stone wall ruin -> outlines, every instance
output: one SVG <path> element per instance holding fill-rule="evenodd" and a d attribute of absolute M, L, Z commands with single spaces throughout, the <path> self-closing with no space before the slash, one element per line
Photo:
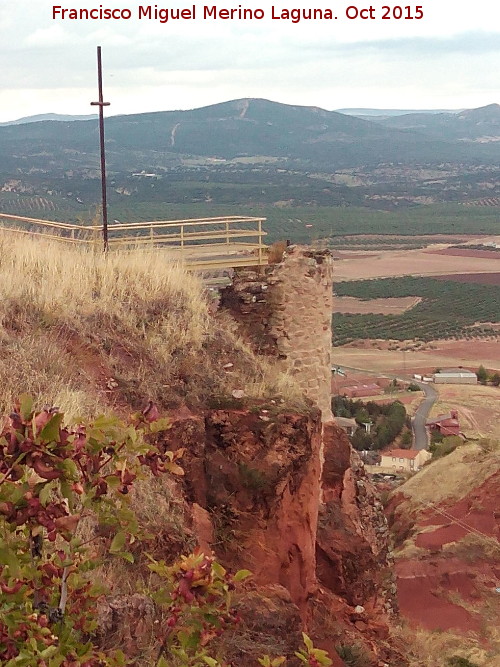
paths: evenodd
<path fill-rule="evenodd" d="M 275 357 L 285 371 L 292 373 L 305 395 L 321 409 L 323 422 L 332 421 L 331 402 L 331 366 L 333 287 L 333 260 L 330 250 L 316 250 L 309 247 L 288 246 L 280 263 L 257 269 L 235 269 L 233 284 L 223 290 L 221 296 L 221 307 L 229 310 L 242 328 L 245 338 L 250 340 L 256 352 Z"/>

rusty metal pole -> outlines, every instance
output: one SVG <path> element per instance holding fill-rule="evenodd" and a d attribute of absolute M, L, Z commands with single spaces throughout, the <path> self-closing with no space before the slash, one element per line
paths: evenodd
<path fill-rule="evenodd" d="M 108 226 L 107 207 L 106 184 L 105 140 L 104 131 L 104 119 L 103 108 L 111 103 L 103 101 L 102 70 L 101 47 L 97 46 L 97 53 L 98 89 L 99 95 L 99 102 L 91 102 L 91 106 L 99 106 L 100 151 L 101 165 L 102 204 L 102 225 L 104 252 L 108 251 Z"/>

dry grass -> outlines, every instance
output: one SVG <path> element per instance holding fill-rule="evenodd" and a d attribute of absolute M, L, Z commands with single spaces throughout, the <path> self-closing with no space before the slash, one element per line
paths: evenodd
<path fill-rule="evenodd" d="M 440 395 L 431 412 L 431 416 L 447 413 L 452 409 L 458 410 L 461 430 L 469 438 L 491 437 L 500 439 L 500 388 L 491 386 L 479 385 L 434 385 Z"/>
<path fill-rule="evenodd" d="M 491 475 L 498 471 L 500 467 L 500 451 L 498 447 L 492 451 L 486 451 L 478 444 L 462 445 L 444 458 L 434 461 L 405 482 L 397 491 L 403 493 L 412 507 L 419 505 L 423 506 L 427 503 L 438 504 L 447 500 L 462 498 L 479 486 Z"/>
<path fill-rule="evenodd" d="M 500 563 L 500 544 L 496 538 L 471 533 L 467 535 L 459 541 L 443 545 L 443 551 L 446 555 L 450 554 L 464 561 L 473 563 L 479 560 L 489 561 L 493 563 Z"/>
<path fill-rule="evenodd" d="M 420 558 L 425 556 L 428 552 L 424 549 L 415 545 L 413 538 L 409 538 L 404 541 L 402 546 L 397 549 L 394 553 L 394 558 L 397 560 L 406 560 L 413 559 L 417 560 Z"/>
<path fill-rule="evenodd" d="M 149 398 L 165 408 L 174 408 L 181 404 L 200 405 L 211 395 L 230 393 L 232 389 L 244 389 L 246 396 L 267 397 L 273 394 L 285 394 L 291 398 L 298 396 L 291 380 L 253 354 L 237 337 L 228 318 L 211 316 L 200 280 L 166 259 L 164 251 L 112 252 L 107 256 L 88 248 L 68 247 L 56 242 L 15 238 L 7 232 L 0 232 L 0 410 L 8 410 L 16 396 L 25 391 L 31 392 L 42 402 L 58 405 L 68 415 L 88 415 L 113 406 L 117 410 L 142 407 Z M 229 372 L 222 369 L 228 361 L 233 364 Z"/>
<path fill-rule="evenodd" d="M 402 645 L 406 647 L 407 655 L 411 667 L 444 667 L 447 663 L 447 659 L 456 656 L 466 658 L 480 667 L 500 667 L 500 655 L 498 651 L 498 629 L 490 627 L 489 638 L 489 645 L 486 649 L 475 636 L 458 635 L 451 632 L 431 632 L 421 629 L 415 629 L 405 625 L 397 635 Z"/>

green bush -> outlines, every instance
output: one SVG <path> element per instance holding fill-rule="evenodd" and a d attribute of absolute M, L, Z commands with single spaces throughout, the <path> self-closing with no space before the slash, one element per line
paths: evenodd
<path fill-rule="evenodd" d="M 183 451 L 171 452 L 155 446 L 157 435 L 169 428 L 168 421 L 159 418 L 156 406 L 132 416 L 127 423 L 106 415 L 72 428 L 64 425 L 64 415 L 55 408 L 34 411 L 32 397 L 24 395 L 4 422 L 0 435 L 0 550 L 0 663 L 6 667 L 124 667 L 131 662 L 120 649 L 102 650 L 96 639 L 96 602 L 107 592 L 95 580 L 95 567 L 116 559 L 146 565 L 158 578 L 153 588 L 144 587 L 143 592 L 153 600 L 163 619 L 151 637 L 147 664 L 156 667 L 169 667 L 173 665 L 223 667 L 223 663 L 209 655 L 212 640 L 240 622 L 238 611 L 232 605 L 232 590 L 252 574 L 245 569 L 231 575 L 213 556 L 198 550 L 170 564 L 157 560 L 145 550 L 148 540 L 135 514 L 130 492 L 137 479 L 164 474 L 183 475 L 177 461 Z M 303 664 L 327 666 L 333 663 L 325 651 L 315 648 L 310 638 L 303 634 L 304 647 L 294 653 Z M 95 520 L 95 535 L 90 539 L 81 535 L 81 519 L 88 516 Z M 265 667 L 279 667 L 286 663 L 286 657 L 264 657 L 258 662 Z M 248 479 L 253 485 L 262 483 L 256 471 L 247 469 Z"/>
<path fill-rule="evenodd" d="M 486 384 L 488 380 L 489 376 L 487 371 L 483 365 L 480 365 L 476 373 L 478 381 L 482 384 Z"/>
<path fill-rule="evenodd" d="M 476 664 L 466 658 L 458 656 L 453 656 L 447 659 L 447 663 L 446 663 L 448 667 L 480 667 Z"/>
<path fill-rule="evenodd" d="M 445 456 L 449 454 L 455 450 L 459 446 L 463 443 L 462 439 L 458 436 L 448 436 L 443 438 L 442 442 L 431 445 L 430 451 L 432 452 L 432 458 L 437 459 Z"/>
<path fill-rule="evenodd" d="M 402 448 L 410 448 L 413 441 L 412 431 L 408 430 L 403 433 L 403 434 L 401 438 L 401 444 Z"/>

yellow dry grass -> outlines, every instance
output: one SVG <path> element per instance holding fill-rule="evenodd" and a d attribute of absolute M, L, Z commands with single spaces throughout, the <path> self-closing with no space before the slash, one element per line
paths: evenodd
<path fill-rule="evenodd" d="M 485 647 L 476 637 L 456 634 L 452 632 L 432 632 L 422 629 L 418 629 L 408 626 L 404 626 L 394 635 L 406 649 L 407 656 L 409 660 L 410 667 L 442 667 L 447 664 L 447 659 L 454 657 L 462 657 L 481 667 L 500 667 L 500 661 L 499 646 L 500 634 L 495 627 L 488 629 L 489 646 Z"/>
<path fill-rule="evenodd" d="M 479 385 L 434 385 L 440 395 L 431 412 L 431 416 L 447 413 L 454 408 L 458 411 L 461 430 L 468 438 L 482 438 L 489 437 L 500 440 L 500 388 L 491 386 L 485 386 Z"/>
<path fill-rule="evenodd" d="M 424 508 L 426 503 L 438 504 L 446 500 L 460 499 L 482 484 L 489 476 L 496 473 L 500 468 L 500 446 L 492 446 L 490 452 L 479 444 L 465 444 L 446 456 L 431 463 L 409 479 L 402 486 L 397 488 L 397 492 L 402 492 L 407 498 L 411 508 L 418 509 L 418 505 Z M 407 506 L 406 511 L 410 511 Z"/>
<path fill-rule="evenodd" d="M 68 415 L 87 415 L 112 407 L 138 409 L 150 398 L 165 408 L 174 408 L 179 404 L 198 405 L 212 395 L 226 395 L 234 389 L 242 389 L 247 396 L 267 397 L 278 393 L 292 399 L 299 395 L 291 379 L 282 375 L 279 369 L 257 358 L 237 336 L 229 318 L 212 316 L 200 280 L 166 259 L 164 251 L 111 252 L 106 256 L 89 248 L 71 247 L 41 239 L 17 238 L 5 231 L 0 234 L 0 410 L 8 410 L 14 398 L 24 391 L 34 394 L 40 402 L 58 405 Z M 233 364 L 229 372 L 223 369 L 227 363 Z"/>

